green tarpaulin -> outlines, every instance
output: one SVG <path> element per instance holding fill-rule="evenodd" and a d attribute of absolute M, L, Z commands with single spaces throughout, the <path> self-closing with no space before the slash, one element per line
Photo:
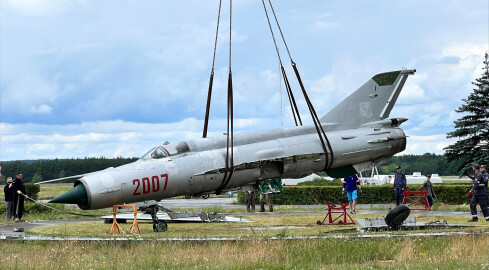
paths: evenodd
<path fill-rule="evenodd" d="M 280 193 L 283 189 L 281 178 L 269 178 L 271 179 L 267 179 L 261 180 L 259 182 L 259 188 L 262 194 Z"/>

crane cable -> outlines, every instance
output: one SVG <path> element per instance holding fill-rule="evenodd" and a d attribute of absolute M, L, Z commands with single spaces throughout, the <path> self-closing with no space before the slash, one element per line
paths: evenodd
<path fill-rule="evenodd" d="M 219 5 L 217 21 L 216 33 L 215 38 L 213 54 L 213 59 L 212 66 L 209 83 L 207 100 L 205 118 L 203 133 L 203 138 L 207 137 L 208 124 L 210 108 L 212 92 L 213 84 L 214 72 L 215 60 L 216 52 L 218 37 L 220 18 L 222 0 L 220 0 Z"/>
<path fill-rule="evenodd" d="M 232 0 L 230 0 L 229 25 L 229 71 L 228 75 L 227 108 L 227 126 L 226 151 L 225 168 L 225 172 L 221 184 L 217 190 L 216 189 L 216 194 L 221 194 L 222 190 L 227 186 L 230 181 L 233 174 L 234 168 L 234 150 L 233 152 L 234 144 L 234 128 L 233 121 L 234 117 L 233 112 L 234 111 L 233 104 L 233 95 L 232 72 L 231 59 L 232 53 Z"/>
<path fill-rule="evenodd" d="M 331 145 L 327 136 L 322 126 L 312 103 L 309 98 L 304 86 L 296 64 L 292 59 L 291 54 L 284 37 L 283 31 L 282 31 L 277 17 L 272 4 L 270 0 L 268 0 L 270 6 L 275 19 L 275 21 L 280 32 L 283 42 L 285 46 L 291 62 L 291 64 L 298 80 L 300 86 L 311 115 L 324 152 L 326 161 L 324 171 L 325 171 L 331 167 L 333 163 L 334 156 Z M 328 152 L 329 147 L 329 152 L 331 156 L 329 159 Z"/>
<path fill-rule="evenodd" d="M 301 125 L 302 127 L 302 122 L 298 108 L 288 79 L 283 65 L 281 59 L 279 51 L 273 31 L 270 21 L 268 13 L 264 0 L 262 0 L 262 2 L 267 20 L 272 37 L 274 43 L 278 58 L 280 66 L 280 67 L 286 88 L 293 116 L 296 126 Z"/>

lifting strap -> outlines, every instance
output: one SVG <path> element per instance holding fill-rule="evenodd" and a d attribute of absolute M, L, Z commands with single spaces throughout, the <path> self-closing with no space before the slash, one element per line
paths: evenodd
<path fill-rule="evenodd" d="M 262 2 L 267 20 L 272 37 L 274 43 L 278 58 L 282 74 L 286 88 L 292 112 L 296 126 L 301 125 L 302 127 L 302 121 L 300 115 L 290 84 L 286 73 L 282 63 L 279 51 L 274 34 L 270 21 L 267 9 L 264 0 L 262 0 Z"/>
<path fill-rule="evenodd" d="M 230 0 L 229 37 L 229 67 L 228 82 L 228 86 L 227 97 L 228 95 L 227 104 L 227 130 L 226 151 L 225 168 L 225 172 L 221 184 L 217 190 L 216 189 L 216 194 L 220 194 L 230 181 L 233 174 L 234 168 L 234 154 L 233 147 L 234 147 L 233 132 L 234 128 L 233 127 L 233 92 L 231 60 L 232 38 L 232 0 Z"/>
<path fill-rule="evenodd" d="M 271 1 L 272 0 L 268 0 L 271 9 L 275 19 L 275 21 L 280 32 L 283 42 L 285 46 L 295 73 L 303 94 L 312 118 L 324 152 L 325 154 L 325 165 L 324 172 L 331 167 L 333 163 L 334 156 L 331 145 L 323 128 L 318 117 L 313 105 L 309 98 L 301 79 L 296 63 L 292 60 L 291 54 L 286 42 Z M 330 159 L 328 154 L 332 157 Z M 264 5 L 264 1 L 262 0 L 262 1 Z M 272 34 L 273 37 L 273 31 Z M 275 37 L 274 40 L 275 43 Z M 278 47 L 277 50 L 278 53 Z"/>
<path fill-rule="evenodd" d="M 207 100 L 205 118 L 203 133 L 203 138 L 207 137 L 208 124 L 210 108 L 212 92 L 213 85 L 214 71 L 215 60 L 217 44 L 219 27 L 220 19 L 221 8 L 222 0 L 220 0 L 219 5 L 217 23 L 216 31 L 214 48 L 213 55 L 213 59 L 212 66 L 209 83 Z"/>

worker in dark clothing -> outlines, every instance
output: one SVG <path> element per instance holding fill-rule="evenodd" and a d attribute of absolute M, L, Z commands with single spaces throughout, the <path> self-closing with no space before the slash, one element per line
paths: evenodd
<path fill-rule="evenodd" d="M 246 192 L 246 203 L 247 211 L 250 212 L 250 210 L 255 211 L 255 199 L 256 201 L 255 195 L 255 191 L 252 189 L 251 189 Z"/>
<path fill-rule="evenodd" d="M 480 171 L 481 171 L 485 182 L 488 183 L 489 181 L 489 174 L 486 170 L 486 165 L 481 165 L 481 167 Z M 489 187 L 488 188 L 489 190 Z"/>
<path fill-rule="evenodd" d="M 24 210 L 24 196 L 21 194 L 26 194 L 25 186 L 23 180 L 22 182 L 22 177 L 23 177 L 22 173 L 17 173 L 16 178 L 13 182 L 13 188 L 14 212 L 14 217 L 15 217 L 14 221 L 18 222 L 23 221 L 22 218 Z"/>
<path fill-rule="evenodd" d="M 395 192 L 396 203 L 397 207 L 402 201 L 403 197 L 403 192 L 406 188 L 406 179 L 405 174 L 401 171 L 401 167 L 399 166 L 396 167 L 396 172 L 394 182 L 394 189 L 396 193 Z"/>
<path fill-rule="evenodd" d="M 269 207 L 269 212 L 273 212 L 272 193 L 266 194 L 261 193 L 260 196 L 260 212 L 265 212 L 265 203 L 268 203 Z"/>
<path fill-rule="evenodd" d="M 6 212 L 5 212 L 7 221 L 10 221 L 12 217 L 14 212 L 13 209 L 14 209 L 13 204 L 14 206 L 13 198 L 12 177 L 8 177 L 7 179 L 7 183 L 4 188 L 4 197 L 6 204 Z"/>
<path fill-rule="evenodd" d="M 426 180 L 423 184 L 423 191 L 424 191 L 428 194 L 426 194 L 430 208 L 433 204 L 433 202 L 435 198 L 435 194 L 432 183 L 431 184 L 430 178 L 431 180 L 431 175 L 428 175 L 426 176 Z"/>
<path fill-rule="evenodd" d="M 472 219 L 468 222 L 478 222 L 477 211 L 476 207 L 478 203 L 479 204 L 483 213 L 485 219 L 489 222 L 489 214 L 488 203 L 489 199 L 488 197 L 487 182 L 484 178 L 483 174 L 480 170 L 480 165 L 475 163 L 472 167 L 475 174 L 473 181 L 473 188 L 471 189 L 472 195 L 472 199 L 470 204 L 470 208 L 472 216 Z"/>

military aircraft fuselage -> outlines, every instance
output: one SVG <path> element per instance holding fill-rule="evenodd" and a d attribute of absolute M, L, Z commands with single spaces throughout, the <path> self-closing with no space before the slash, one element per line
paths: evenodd
<path fill-rule="evenodd" d="M 222 182 L 224 174 L 226 151 L 226 136 L 219 138 L 208 138 L 168 144 L 157 147 L 135 162 L 118 167 L 87 175 L 76 181 L 76 185 L 83 185 L 87 194 L 87 202 L 77 204 L 83 209 L 97 209 L 119 204 L 161 199 L 188 194 L 210 193 L 218 189 Z M 262 177 L 263 163 L 270 162 L 279 169 L 281 178 L 300 178 L 315 172 L 324 170 L 326 161 L 314 125 L 236 134 L 234 142 L 234 173 L 226 188 L 229 189 L 256 183 Z M 328 135 L 334 154 L 333 166 L 326 172 L 332 176 L 341 176 L 352 174 L 373 162 L 382 161 L 405 149 L 406 141 L 404 133 L 400 128 L 392 125 L 392 120 L 385 120 L 384 123 L 356 129 L 332 131 L 327 131 L 335 126 L 323 125 Z M 182 146 L 181 152 L 169 153 L 168 148 L 177 148 Z"/>
<path fill-rule="evenodd" d="M 331 146 L 325 154 L 315 126 L 309 125 L 252 132 L 236 133 L 234 137 L 232 178 L 223 186 L 225 176 L 229 171 L 226 165 L 227 137 L 223 136 L 169 143 L 156 147 L 135 162 L 118 167 L 87 174 L 76 181 L 73 189 L 50 201 L 54 203 L 67 203 L 76 204 L 83 209 L 97 209 L 119 204 L 158 200 L 182 195 L 208 193 L 245 186 L 256 185 L 259 180 L 278 177 L 285 178 L 300 178 L 315 172 L 325 171 L 331 177 L 340 178 L 352 175 L 383 163 L 406 148 L 406 137 L 400 126 L 407 118 L 387 118 L 395 103 L 408 76 L 414 74 L 415 70 L 403 70 L 377 74 L 320 119 Z"/>

